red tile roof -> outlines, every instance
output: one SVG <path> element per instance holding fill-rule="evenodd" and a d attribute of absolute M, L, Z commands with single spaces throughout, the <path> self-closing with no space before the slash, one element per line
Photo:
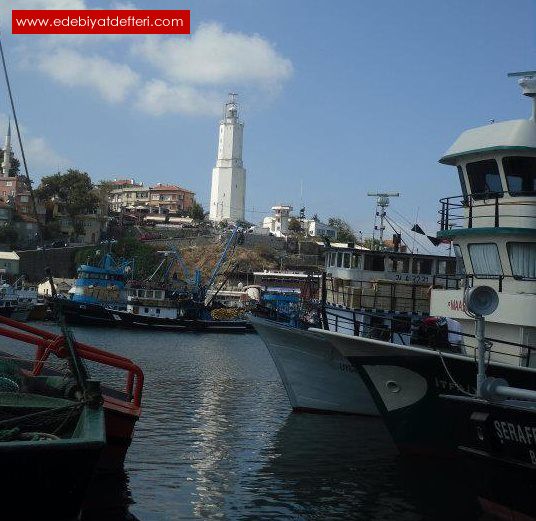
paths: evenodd
<path fill-rule="evenodd" d="M 191 191 L 175 185 L 160 185 L 156 185 L 151 187 L 150 189 L 152 190 L 173 191 L 180 191 L 193 194 L 195 193 Z"/>

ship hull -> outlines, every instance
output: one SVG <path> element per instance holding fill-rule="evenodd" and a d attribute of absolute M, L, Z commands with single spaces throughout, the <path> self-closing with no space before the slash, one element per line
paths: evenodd
<path fill-rule="evenodd" d="M 248 332 L 253 330 L 252 326 L 245 320 L 218 320 L 170 319 L 147 316 L 132 313 L 124 311 L 110 311 L 111 315 L 118 326 L 131 329 L 165 330 L 169 331 L 186 332 L 196 332 L 237 333 Z"/>
<path fill-rule="evenodd" d="M 473 358 L 451 353 L 442 353 L 422 348 L 405 347 L 381 341 L 315 330 L 333 345 L 353 366 L 360 374 L 384 419 L 394 441 L 401 452 L 453 456 L 457 450 L 452 424 L 442 408 L 440 396 L 446 393 L 456 395 L 471 394 L 475 393 L 476 373 L 476 363 Z M 488 367 L 488 376 L 505 378 L 513 386 L 529 389 L 536 389 L 536 370 L 491 362 Z"/>
<path fill-rule="evenodd" d="M 67 300 L 62 300 L 60 304 L 64 318 L 67 324 L 73 325 L 114 327 L 116 323 L 110 311 L 110 310 L 99 304 L 93 304 Z"/>
<path fill-rule="evenodd" d="M 294 410 L 300 410 L 318 412 L 354 414 L 377 416 L 378 410 L 359 374 L 330 344 L 317 334 L 293 328 L 255 317 L 248 317 L 265 343 L 275 364 L 287 393 L 291 405 Z"/>
<path fill-rule="evenodd" d="M 453 437 L 469 478 L 476 488 L 476 493 L 484 510 L 501 518 L 536 520 L 536 410 L 517 405 L 513 402 L 493 403 L 467 397 L 445 396 L 442 399 L 445 413 L 453 425 Z"/>

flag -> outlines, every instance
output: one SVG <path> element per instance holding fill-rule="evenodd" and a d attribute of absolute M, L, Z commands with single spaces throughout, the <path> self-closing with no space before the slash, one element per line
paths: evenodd
<path fill-rule="evenodd" d="M 412 232 L 414 232 L 418 233 L 422 235 L 425 235 L 425 233 L 421 227 L 417 224 L 415 224 L 411 229 Z"/>

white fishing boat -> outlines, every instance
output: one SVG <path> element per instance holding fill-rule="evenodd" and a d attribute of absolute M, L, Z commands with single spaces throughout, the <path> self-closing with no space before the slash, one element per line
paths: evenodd
<path fill-rule="evenodd" d="M 313 375 L 304 370 L 293 371 L 294 378 L 285 384 L 290 399 L 293 388 L 318 388 L 321 374 L 334 374 L 332 360 L 342 357 L 351 362 L 356 372 L 348 371 L 363 390 L 363 378 L 391 402 L 383 407 L 393 411 L 399 411 L 446 390 L 469 389 L 474 371 L 474 320 L 464 312 L 463 293 L 468 287 L 491 286 L 499 293 L 498 309 L 488 317 L 488 334 L 493 346 L 489 353 L 492 367 L 508 367 L 514 381 L 528 389 L 536 385 L 535 374 L 530 368 L 536 366 L 536 355 L 531 356 L 531 347 L 536 347 L 536 128 L 535 108 L 531 119 L 496 123 L 464 132 L 440 161 L 457 167 L 463 195 L 455 199 L 455 207 L 450 197 L 441 201 L 439 238 L 453 240 L 458 262 L 455 275 L 436 273 L 436 280 L 445 279 L 444 285 L 433 281 L 429 288 L 432 294 L 431 314 L 458 320 L 462 324 L 463 352 L 438 353 L 437 344 L 412 346 L 412 323 L 401 313 L 387 315 L 380 309 L 354 309 L 350 306 L 332 306 L 326 313 L 331 332 L 318 329 L 308 331 L 307 356 L 293 346 L 301 342 L 302 331 L 287 329 L 278 336 L 279 349 L 270 350 L 283 379 L 289 359 L 298 367 L 309 359 L 316 360 L 316 370 Z M 360 252 L 331 252 L 327 260 L 338 269 L 359 270 L 360 264 L 355 258 L 369 253 Z M 536 98 L 536 73 L 525 74 L 520 83 L 526 95 Z M 348 407 L 348 412 L 355 412 L 356 404 L 367 403 L 367 390 L 353 395 L 354 407 Z M 340 384 L 334 377 L 323 390 L 330 393 Z M 369 316 L 373 324 L 363 324 L 362 316 Z M 417 359 L 422 364 L 416 372 L 412 368 Z M 455 376 L 448 372 L 451 365 L 459 371 Z M 397 433 L 398 440 L 403 444 L 405 434 Z M 450 336 L 444 348 L 449 351 Z M 269 335 L 260 328 L 261 337 Z"/>
<path fill-rule="evenodd" d="M 495 359 L 536 368 L 536 357 L 530 355 L 530 350 L 520 351 L 498 341 L 505 339 L 536 348 L 536 79 L 536 72 L 513 74 L 521 77 L 519 82 L 524 94 L 532 99 L 533 111 L 531 118 L 498 122 L 463 132 L 441 159 L 440 163 L 455 166 L 460 180 L 462 195 L 441 199 L 440 218 L 441 230 L 437 237 L 452 240 L 460 270 L 464 275 L 457 288 L 433 289 L 431 297 L 431 314 L 454 318 L 460 322 L 465 333 L 472 333 L 472 319 L 466 312 L 463 301 L 464 290 L 469 286 L 489 285 L 499 293 L 499 307 L 487 320 L 488 335 L 495 339 Z"/>
<path fill-rule="evenodd" d="M 454 207 L 451 198 L 441 200 L 441 237 L 453 238 L 463 276 L 457 289 L 433 289 L 432 312 L 458 319 L 464 327 L 459 335 L 463 340 L 465 354 L 441 349 L 435 344 L 402 346 L 388 341 L 314 330 L 323 340 L 317 344 L 319 350 L 327 343 L 353 364 L 368 387 L 398 446 L 402 449 L 419 450 L 452 449 L 452 441 L 447 432 L 439 432 L 436 427 L 440 419 L 439 397 L 446 392 L 452 395 L 474 395 L 476 367 L 474 348 L 482 334 L 475 329 L 475 314 L 466 308 L 464 296 L 468 291 L 480 290 L 483 308 L 488 294 L 493 291 L 497 302 L 486 318 L 485 357 L 489 376 L 507 379 L 510 385 L 529 390 L 536 390 L 536 180 L 536 72 L 521 73 L 520 83 L 526 95 L 532 98 L 535 107 L 531 119 L 492 124 L 464 132 L 440 161 L 457 167 L 463 194 Z"/>

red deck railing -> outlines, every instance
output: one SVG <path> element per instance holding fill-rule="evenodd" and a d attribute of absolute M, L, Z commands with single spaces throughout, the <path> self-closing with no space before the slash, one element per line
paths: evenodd
<path fill-rule="evenodd" d="M 32 373 L 36 376 L 40 374 L 48 357 L 52 354 L 61 359 L 67 358 L 69 354 L 67 349 L 65 336 L 57 334 L 36 328 L 27 324 L 16 321 L 12 319 L 0 316 L 0 323 L 10 328 L 0 327 L 0 335 L 33 345 L 37 347 Z M 144 380 L 144 375 L 142 369 L 127 358 L 80 342 L 75 341 L 75 348 L 82 359 L 97 363 L 109 367 L 120 369 L 126 372 L 126 380 L 125 391 L 128 402 L 138 408 L 141 406 L 142 393 Z"/>

